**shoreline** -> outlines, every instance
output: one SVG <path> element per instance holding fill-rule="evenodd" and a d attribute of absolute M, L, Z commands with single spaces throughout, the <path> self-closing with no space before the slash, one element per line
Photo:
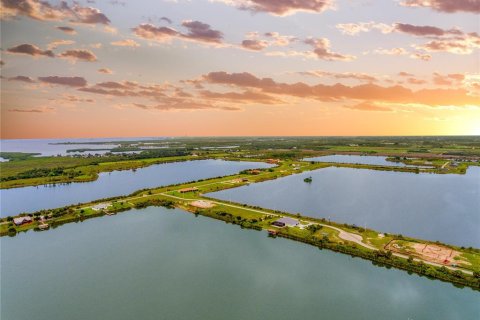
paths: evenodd
<path fill-rule="evenodd" d="M 306 217 L 284 212 L 249 206 L 245 204 L 222 201 L 205 196 L 206 193 L 237 187 L 242 185 L 275 179 L 293 174 L 338 165 L 330 163 L 312 163 L 301 161 L 287 161 L 270 169 L 263 169 L 260 174 L 253 175 L 245 172 L 239 174 L 208 179 L 157 188 L 139 190 L 129 195 L 97 200 L 87 203 L 49 210 L 42 210 L 31 215 L 36 219 L 42 215 L 48 217 L 40 223 L 48 223 L 50 227 L 55 228 L 65 223 L 76 222 L 105 215 L 110 215 L 135 208 L 154 206 L 176 207 L 187 211 L 255 230 L 272 230 L 272 222 L 280 217 L 291 217 L 309 225 L 317 225 L 330 233 L 327 239 L 309 231 L 305 228 L 288 228 L 276 230 L 276 235 L 334 251 L 340 252 L 409 271 L 480 290 L 479 266 L 472 266 L 472 268 L 444 266 L 414 257 L 410 260 L 408 256 L 398 254 L 387 249 L 383 244 L 393 240 L 432 245 L 441 245 L 464 254 L 480 255 L 480 250 L 475 248 L 467 249 L 435 242 L 394 235 L 385 236 L 380 239 L 379 232 L 369 229 L 361 230 L 361 228 L 310 217 Z M 39 227 L 39 220 L 12 230 L 4 220 L 0 226 L 0 236 L 13 236 L 18 232 L 22 232 Z M 216 205 L 212 208 L 196 208 L 190 204 L 197 200 L 209 201 Z M 109 203 L 109 207 L 97 211 L 92 208 L 103 203 Z M 191 188 L 199 191 L 183 193 L 179 190 Z M 346 238 L 339 235 L 342 231 L 351 236 Z M 237 183 L 231 182 L 236 180 L 245 182 Z"/>

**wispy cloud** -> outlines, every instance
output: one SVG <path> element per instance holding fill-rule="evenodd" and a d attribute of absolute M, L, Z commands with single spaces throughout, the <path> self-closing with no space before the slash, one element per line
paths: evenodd
<path fill-rule="evenodd" d="M 427 7 L 440 12 L 450 13 L 461 12 L 480 13 L 480 2 L 477 0 L 405 0 L 401 2 L 401 5 L 409 7 Z"/>
<path fill-rule="evenodd" d="M 67 34 L 74 35 L 77 33 L 75 29 L 71 27 L 65 26 L 58 26 L 55 28 Z"/>
<path fill-rule="evenodd" d="M 56 55 L 50 50 L 43 50 L 36 46 L 31 44 L 21 44 L 7 49 L 8 54 L 9 53 L 16 54 L 21 54 L 35 56 L 40 56 L 53 57 Z"/>
<path fill-rule="evenodd" d="M 299 12 L 320 13 L 328 9 L 333 7 L 333 0 L 214 0 L 212 1 L 225 3 L 225 4 L 234 6 L 242 10 L 247 10 L 253 12 L 264 12 L 279 16 L 287 16 Z"/>
<path fill-rule="evenodd" d="M 378 105 L 374 103 L 370 103 L 364 102 L 359 104 L 351 105 L 345 105 L 342 107 L 353 110 L 366 111 L 387 112 L 394 111 L 390 108 L 385 106 Z"/>
<path fill-rule="evenodd" d="M 72 87 L 83 87 L 87 85 L 87 81 L 82 77 L 78 77 L 74 76 L 75 77 L 54 76 L 47 76 L 43 77 L 39 77 L 38 80 L 41 82 L 48 84 L 56 85 L 60 85 Z"/>
<path fill-rule="evenodd" d="M 20 76 L 11 77 L 7 79 L 10 81 L 16 81 L 28 83 L 33 83 L 37 82 L 32 78 L 27 76 L 18 75 Z"/>
<path fill-rule="evenodd" d="M 19 113 L 47 113 L 54 112 L 55 110 L 55 108 L 51 107 L 43 107 L 41 108 L 29 108 L 25 109 L 21 108 L 16 108 L 8 109 L 8 112 Z"/>
<path fill-rule="evenodd" d="M 141 45 L 134 40 L 132 39 L 126 39 L 124 40 L 114 41 L 110 43 L 110 44 L 114 46 L 129 47 L 138 47 Z"/>
<path fill-rule="evenodd" d="M 75 49 L 73 50 L 68 50 L 58 55 L 61 58 L 68 59 L 74 62 L 77 61 L 93 62 L 97 61 L 97 58 L 93 52 L 89 50 L 81 49 Z"/>
<path fill-rule="evenodd" d="M 221 71 L 219 72 L 212 72 L 205 75 L 198 81 L 206 83 L 227 85 L 225 86 L 240 88 L 254 88 L 266 94 L 273 94 L 283 96 L 288 96 L 326 101 L 334 101 L 357 100 L 381 102 L 404 103 L 417 103 L 432 106 L 455 105 L 460 106 L 480 104 L 480 97 L 476 96 L 471 96 L 466 89 L 461 88 L 451 89 L 423 89 L 416 91 L 410 89 L 402 86 L 385 87 L 370 83 L 354 86 L 347 86 L 342 84 L 326 85 L 323 84 L 311 85 L 301 82 L 291 84 L 285 83 L 277 82 L 270 78 L 259 78 L 247 72 L 239 73 L 229 73 Z"/>
<path fill-rule="evenodd" d="M 107 68 L 101 68 L 97 70 L 99 73 L 106 74 L 113 74 L 113 71 L 111 69 Z"/>
<path fill-rule="evenodd" d="M 313 53 L 320 59 L 330 61 L 350 61 L 355 59 L 356 57 L 352 55 L 342 54 L 330 51 L 330 41 L 325 38 L 310 38 L 305 40 L 305 43 L 311 45 L 313 48 Z"/>
<path fill-rule="evenodd" d="M 223 33 L 218 30 L 212 29 L 210 25 L 199 21 L 186 20 L 182 22 L 182 26 L 186 28 L 187 32 L 182 32 L 172 28 L 163 26 L 158 27 L 149 23 L 140 24 L 140 25 L 132 29 L 135 35 L 146 40 L 151 40 L 159 42 L 168 42 L 174 39 L 186 40 L 209 44 L 221 44 L 223 41 Z"/>
<path fill-rule="evenodd" d="M 10 0 L 1 0 L 0 5 L 0 14 L 2 18 L 6 18 L 18 16 L 25 16 L 37 20 L 61 21 L 66 20 L 76 23 L 85 24 L 95 24 L 110 25 L 110 20 L 100 10 L 90 7 L 86 7 L 76 4 L 73 6 L 69 6 L 64 0 L 58 5 L 54 5 L 47 1 L 33 0 L 18 0 L 14 1 Z"/>

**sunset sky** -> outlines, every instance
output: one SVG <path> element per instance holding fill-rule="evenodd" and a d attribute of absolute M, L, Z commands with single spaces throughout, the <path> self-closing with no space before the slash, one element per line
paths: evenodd
<path fill-rule="evenodd" d="M 480 134 L 480 0 L 157 0 L 95 0 L 75 1 L 1 0 L 1 139 L 84 137 L 282 135 L 421 135 Z"/>

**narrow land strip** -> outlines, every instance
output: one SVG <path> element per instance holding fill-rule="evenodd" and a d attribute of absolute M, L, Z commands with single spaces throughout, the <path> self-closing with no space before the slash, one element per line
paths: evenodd
<path fill-rule="evenodd" d="M 90 218 L 148 206 L 157 206 L 178 207 L 193 213 L 199 214 L 252 229 L 261 230 L 269 230 L 275 235 L 311 244 L 316 246 L 365 258 L 384 265 L 388 265 L 451 282 L 480 289 L 480 250 L 473 248 L 467 249 L 446 245 L 441 245 L 459 253 L 459 258 L 454 263 L 441 264 L 430 261 L 425 256 L 403 253 L 408 251 L 410 243 L 434 244 L 430 242 L 397 235 L 383 234 L 373 230 L 360 228 L 353 225 L 343 224 L 293 214 L 214 199 L 204 196 L 208 193 L 249 184 L 278 178 L 310 170 L 328 167 L 335 164 L 295 161 L 285 161 L 273 168 L 261 170 L 249 170 L 235 175 L 176 185 L 138 191 L 131 195 L 100 200 L 84 204 L 49 210 L 43 210 L 30 215 L 36 220 L 30 223 L 13 226 L 11 221 L 0 225 L 1 235 L 13 235 L 19 232 L 42 227 L 48 224 L 54 228 L 64 223 L 80 221 Z M 299 226 L 278 228 L 274 222 L 285 217 L 297 219 Z M 394 240 L 406 243 L 397 253 L 387 249 L 386 245 Z M 196 201 L 213 204 L 204 208 L 196 207 L 191 204 Z M 363 164 L 356 166 L 363 169 Z"/>

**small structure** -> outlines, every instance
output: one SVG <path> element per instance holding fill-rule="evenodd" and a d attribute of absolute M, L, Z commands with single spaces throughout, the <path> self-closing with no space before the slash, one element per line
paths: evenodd
<path fill-rule="evenodd" d="M 42 223 L 38 225 L 39 230 L 45 230 L 49 229 L 49 225 L 44 222 L 42 222 Z"/>
<path fill-rule="evenodd" d="M 248 173 L 253 175 L 257 175 L 261 173 L 261 171 L 257 169 L 251 169 L 253 170 L 249 170 Z"/>
<path fill-rule="evenodd" d="M 196 207 L 200 208 L 205 209 L 211 208 L 215 206 L 211 201 L 201 200 L 198 200 L 191 202 L 190 205 Z"/>
<path fill-rule="evenodd" d="M 274 230 L 268 230 L 268 235 L 272 237 L 276 237 L 278 233 L 278 231 Z"/>
<path fill-rule="evenodd" d="M 28 223 L 31 223 L 33 221 L 32 217 L 28 216 L 23 216 L 25 217 L 18 217 L 13 219 L 14 224 L 18 226 Z"/>
<path fill-rule="evenodd" d="M 270 164 L 276 164 L 280 163 L 280 160 L 278 159 L 267 159 L 266 162 Z"/>
<path fill-rule="evenodd" d="M 198 188 L 196 187 L 188 187 L 190 188 L 186 188 L 178 190 L 181 193 L 185 193 L 198 191 Z"/>
<path fill-rule="evenodd" d="M 273 222 L 272 225 L 279 227 L 286 227 L 286 226 L 290 227 L 294 227 L 298 225 L 299 225 L 299 221 L 295 219 L 287 217 L 283 217 Z"/>
<path fill-rule="evenodd" d="M 111 204 L 109 203 L 102 203 L 95 205 L 91 207 L 94 211 L 99 211 L 107 209 Z"/>

